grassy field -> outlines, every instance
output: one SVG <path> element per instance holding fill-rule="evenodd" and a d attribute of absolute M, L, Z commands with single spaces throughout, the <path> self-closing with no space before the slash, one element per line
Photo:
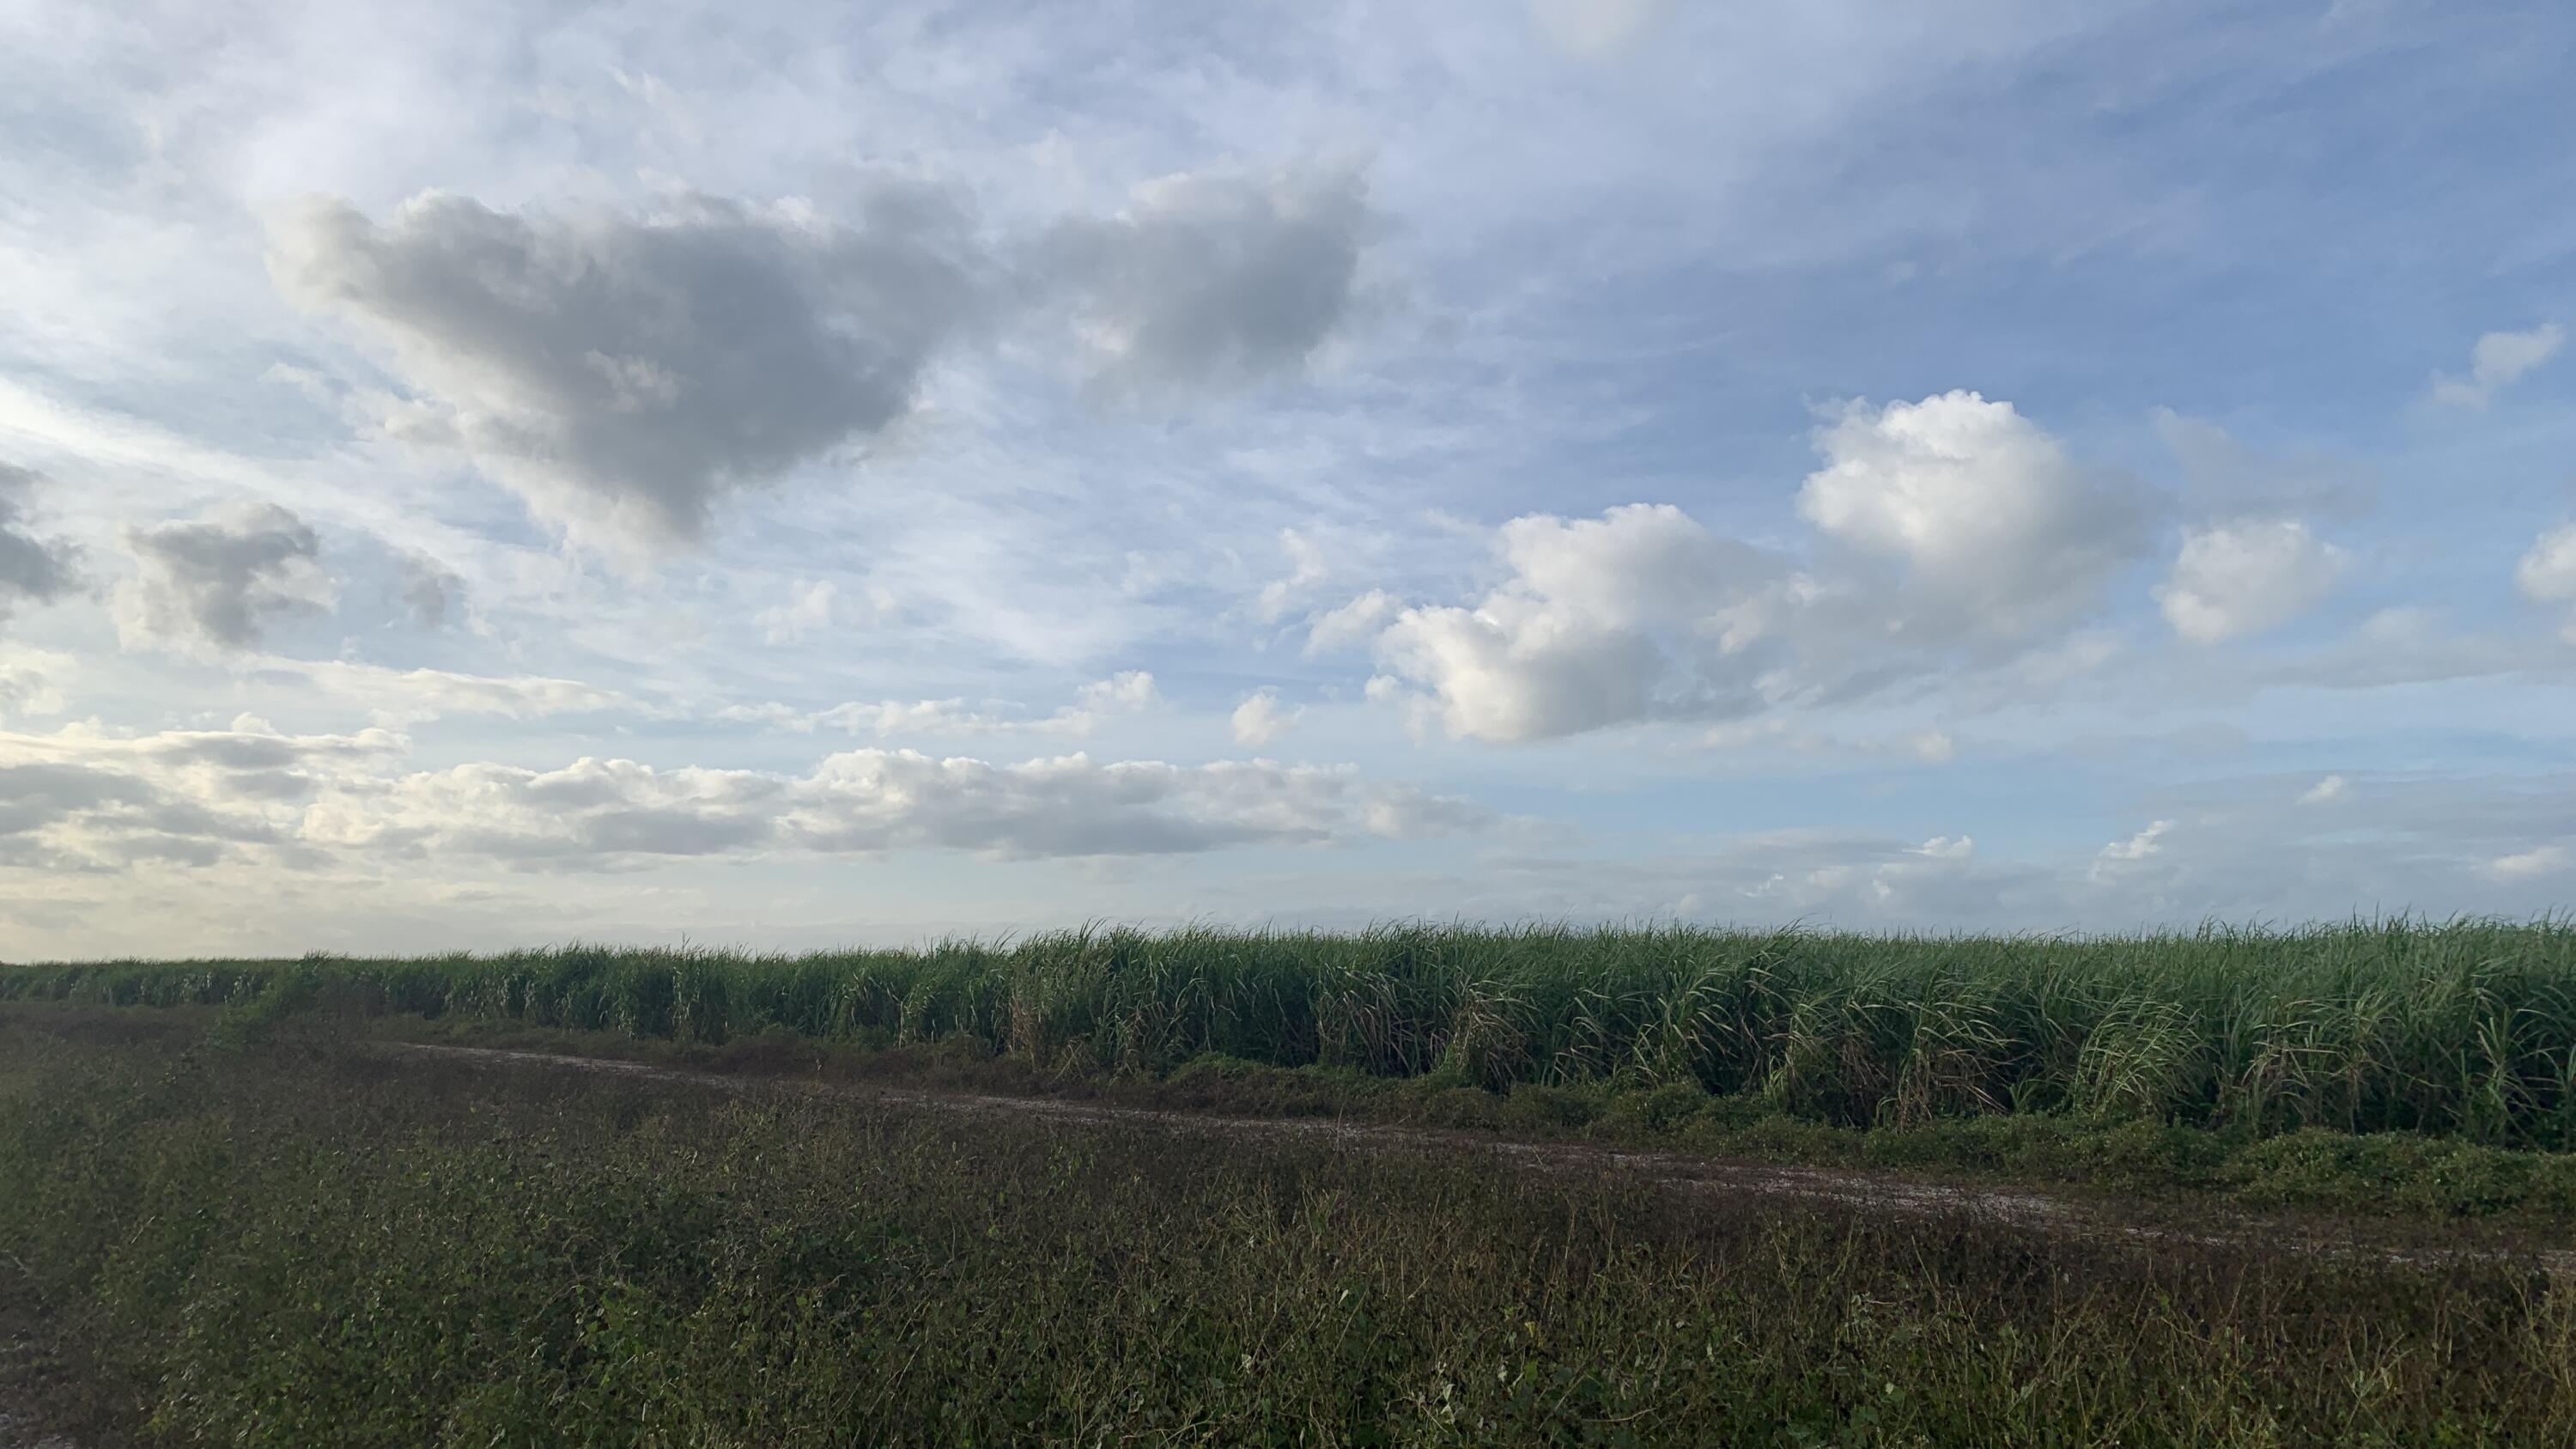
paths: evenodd
<path fill-rule="evenodd" d="M 2145 1239 L 2057 1239 L 1972 1219 L 1877 1219 L 1811 1206 L 1691 1203 L 1617 1184 L 1496 1170 L 1494 1158 L 969 1117 L 757 1087 L 727 1093 L 648 1079 L 521 1072 L 285 1039 L 227 1047 L 205 1039 L 206 1014 L 19 1009 L 0 1015 L 0 1308 L 54 1346 L 43 1383 L 16 1386 L 92 1444 L 1126 1444 L 2543 1445 L 2576 1441 L 2576 1289 L 2508 1259 L 2405 1264 Z"/>
<path fill-rule="evenodd" d="M 1158 1077 L 1202 1057 L 1504 1090 L 1518 1084 L 1652 1090 L 1681 1086 L 1825 1124 L 1886 1125 L 2017 1113 L 2184 1124 L 2257 1137 L 2303 1130 L 2419 1133 L 2516 1148 L 2576 1149 L 2576 923 L 2394 922 L 2281 931 L 2220 929 L 2124 938 L 1902 938 L 1670 929 L 1387 929 L 1361 934 L 1085 931 L 1009 943 L 765 958 L 718 952 L 580 949 L 400 960 L 125 963 L 0 967 L 0 997 L 127 1005 L 257 1004 L 272 1015 L 314 1010 L 499 1021 L 710 1044 L 766 1032 L 875 1044 L 950 1042 L 1047 1070 Z"/>

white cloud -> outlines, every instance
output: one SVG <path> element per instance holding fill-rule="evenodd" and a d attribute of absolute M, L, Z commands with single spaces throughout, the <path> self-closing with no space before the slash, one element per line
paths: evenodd
<path fill-rule="evenodd" d="M 1308 657 L 1361 646 L 1374 637 L 1399 607 L 1399 601 L 1391 594 L 1381 589 L 1372 589 L 1315 618 L 1303 651 Z"/>
<path fill-rule="evenodd" d="M 423 668 L 407 670 L 349 661 L 302 661 L 270 657 L 253 662 L 256 673 L 300 678 L 330 697 L 372 710 L 381 724 L 409 724 L 464 714 L 523 720 L 595 712 L 661 714 L 623 693 L 564 679 L 539 676 L 486 676 Z"/>
<path fill-rule="evenodd" d="M 2344 799 L 2350 792 L 2349 782 L 2341 774 L 2327 774 L 2299 797 L 2299 803 L 2305 805 L 2325 804 Z"/>
<path fill-rule="evenodd" d="M 1474 607 L 1406 608 L 1379 636 L 1375 649 L 1393 673 L 1428 686 L 1448 733 L 1506 743 L 1553 737 L 1636 720 L 1714 714 L 1747 691 L 1744 681 L 1729 677 L 1730 609 L 1777 567 L 1747 545 L 1716 537 L 1675 506 L 1638 504 L 1614 508 L 1595 521 L 1532 514 L 1503 524 L 1496 543 L 1513 576 Z"/>
<path fill-rule="evenodd" d="M 2562 845 L 2548 845 L 2497 857 L 2489 863 L 2489 870 L 2498 877 L 2509 880 L 2534 879 L 2563 873 L 2576 866 L 2576 853 Z"/>
<path fill-rule="evenodd" d="M 2005 404 L 1960 391 L 1875 410 L 1853 403 L 1814 437 L 1827 465 L 1807 477 L 1798 506 L 1829 546 L 1814 569 L 1797 569 L 1789 556 L 1716 535 L 1674 505 L 1616 506 L 1594 521 L 1533 514 L 1502 525 L 1495 546 L 1512 575 L 1474 606 L 1407 607 L 1376 635 L 1375 651 L 1386 675 L 1416 684 L 1449 735 L 1513 743 L 1650 720 L 1724 718 L 1770 708 L 1843 702 L 1939 671 L 1990 672 L 2061 649 L 2071 626 L 2101 606 L 2108 582 L 2136 556 L 2150 509 L 2137 494 L 2074 464 L 2060 444 Z M 1382 596 L 1365 596 L 1318 625 L 1326 643 L 1349 637 L 1386 607 Z"/>
<path fill-rule="evenodd" d="M 2170 576 L 2152 592 L 2174 631 L 2196 643 L 2209 644 L 2274 628 L 2311 608 L 2328 594 L 2348 563 L 2342 549 L 2313 537 L 2306 524 L 2292 519 L 2221 523 L 2187 533 Z"/>
<path fill-rule="evenodd" d="M 0 643 L 0 721 L 18 715 L 48 715 L 60 713 L 67 703 L 61 687 L 78 673 L 78 662 L 71 656 L 62 653 Z"/>
<path fill-rule="evenodd" d="M 2522 332 L 2490 332 L 2481 336 L 2473 347 L 2469 374 L 2465 379 L 2437 373 L 2431 390 L 2439 402 L 2484 409 L 2500 391 L 2559 354 L 2565 343 L 2565 330 L 2553 321 Z"/>
<path fill-rule="evenodd" d="M 2518 562 L 2515 577 L 2517 588 L 2525 597 L 2537 603 L 2565 605 L 2576 602 L 2576 523 L 2567 523 L 2541 534 Z M 2561 632 L 2568 641 L 2576 644 L 2576 610 L 2572 610 Z"/>
<path fill-rule="evenodd" d="M 1091 720 L 1117 715 L 1141 713 L 1158 707 L 1162 702 L 1153 674 L 1143 670 L 1125 670 L 1105 679 L 1085 684 L 1077 691 L 1072 714 Z"/>
<path fill-rule="evenodd" d="M 1237 743 L 1250 748 L 1266 747 L 1292 730 L 1304 713 L 1303 708 L 1283 709 L 1278 690 L 1265 687 L 1244 699 L 1233 711 L 1230 719 L 1231 735 Z"/>
<path fill-rule="evenodd" d="M 801 584 L 792 602 L 763 609 L 755 616 L 766 642 L 774 646 L 794 643 L 829 626 L 833 622 L 838 591 L 834 582 L 825 580 Z"/>
<path fill-rule="evenodd" d="M 1292 601 L 1311 586 L 1328 576 L 1330 569 L 1323 549 L 1317 541 L 1292 527 L 1280 530 L 1280 544 L 1291 565 L 1290 574 L 1265 584 L 1256 597 L 1255 616 L 1263 622 L 1275 621 L 1284 614 Z"/>
<path fill-rule="evenodd" d="M 1933 837 L 1914 849 L 1913 853 L 1936 859 L 1965 859 L 1974 855 L 1974 840 L 1965 834 L 1955 838 L 1942 836 Z"/>
<path fill-rule="evenodd" d="M 2175 822 L 2169 819 L 2158 819 L 2127 839 L 2106 844 L 2098 852 L 2091 871 L 2091 878 L 2097 882 L 2111 878 L 2119 872 L 2164 852 L 2164 837 L 2173 829 Z"/>
<path fill-rule="evenodd" d="M 2055 625 L 2094 606 L 2110 579 L 2142 547 L 2145 516 L 2136 495 L 2079 467 L 2060 443 L 2005 403 L 1966 390 L 1871 409 L 1854 402 L 1816 436 L 1827 465 L 1808 477 L 1797 499 L 1800 513 L 1828 536 L 1860 551 L 1901 561 L 1907 570 L 1904 628 L 1939 632 L 2015 634 Z"/>
<path fill-rule="evenodd" d="M 138 570 L 116 590 L 112 612 L 124 647 L 241 649 L 258 644 L 268 625 L 291 616 L 324 611 L 336 600 L 336 588 L 319 567 L 320 541 L 313 529 L 294 514 L 273 504 L 245 502 L 197 520 L 124 530 L 123 541 Z"/>

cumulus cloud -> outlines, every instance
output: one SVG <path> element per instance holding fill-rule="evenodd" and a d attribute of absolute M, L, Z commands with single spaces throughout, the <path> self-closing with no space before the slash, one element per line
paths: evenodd
<path fill-rule="evenodd" d="M 1161 698 L 1153 674 L 1142 670 L 1128 670 L 1119 672 L 1105 679 L 1088 683 L 1078 688 L 1070 714 L 1093 721 L 1115 715 L 1141 713 L 1160 706 Z"/>
<path fill-rule="evenodd" d="M 1079 688 L 1073 701 L 1044 716 L 1032 716 L 1002 707 L 977 707 L 961 698 L 907 701 L 846 702 L 813 711 L 778 703 L 725 707 L 717 717 L 731 722 L 761 724 L 802 734 L 825 730 L 887 738 L 901 736 L 971 736 L 1022 733 L 1075 736 L 1088 735 L 1110 718 L 1147 712 L 1160 706 L 1163 701 L 1150 671 L 1126 671 Z"/>
<path fill-rule="evenodd" d="M 1278 690 L 1264 687 L 1238 703 L 1230 718 L 1231 735 L 1237 743 L 1250 748 L 1260 748 L 1269 745 L 1292 730 L 1304 712 L 1302 708 L 1283 708 Z"/>
<path fill-rule="evenodd" d="M 2555 605 L 2576 605 L 2576 523 L 2568 523 L 2541 534 L 2518 562 L 2515 577 L 2517 589 L 2528 599 L 2536 603 Z M 2569 642 L 2576 643 L 2576 608 L 2571 610 L 2561 633 Z"/>
<path fill-rule="evenodd" d="M 2323 777 L 2299 797 L 2299 803 L 2306 805 L 2316 805 L 2330 803 L 2343 799 L 2348 795 L 2350 788 L 2348 780 L 2340 774 L 2330 774 Z"/>
<path fill-rule="evenodd" d="M 2479 337 L 2472 350 L 2470 371 L 2465 378 L 2437 373 L 2432 388 L 2433 397 L 2445 403 L 2475 408 L 2487 407 L 2499 392 L 2557 355 L 2564 348 L 2565 331 L 2558 323 L 2546 323 L 2522 332 L 2490 332 Z"/>
<path fill-rule="evenodd" d="M 708 197 L 687 197 L 652 215 L 507 213 L 461 196 L 424 192 L 379 223 L 342 201 L 316 202 L 283 223 L 274 234 L 270 269 L 284 293 L 302 306 L 350 318 L 380 342 L 413 395 L 388 411 L 386 430 L 409 441 L 459 446 L 558 520 L 603 520 L 644 539 L 686 541 L 701 535 L 720 494 L 772 481 L 848 439 L 874 433 L 908 412 L 925 363 L 985 310 L 979 247 L 966 214 L 943 193 L 891 185 L 873 193 L 857 226 L 824 220 L 795 205 L 762 208 Z"/>
<path fill-rule="evenodd" d="M 2061 444 L 2006 404 L 1957 391 L 1878 409 L 1848 406 L 1815 435 L 1824 464 L 1804 481 L 1798 510 L 1819 532 L 1818 560 L 1804 568 L 1790 555 L 1719 536 L 1669 504 L 1615 507 L 1595 521 L 1532 515 L 1502 525 L 1495 546 L 1511 576 L 1474 606 L 1419 606 L 1398 611 L 1372 640 L 1389 686 L 1372 686 L 1373 699 L 1413 684 L 1449 734 L 1513 743 L 1645 720 L 1732 717 L 1774 706 L 1844 701 L 1946 668 L 1996 669 L 2057 646 L 2141 550 L 2151 509 L 2136 492 L 2074 463 Z M 1311 648 L 1361 635 L 1391 602 L 1373 594 L 1318 622 Z"/>
<path fill-rule="evenodd" d="M 1474 607 L 1443 606 L 1406 608 L 1378 637 L 1377 651 L 1394 673 L 1429 687 L 1443 723 L 1452 735 L 1513 742 L 1563 735 L 1629 721 L 1722 712 L 1744 696 L 1746 682 L 1726 664 L 1736 641 L 1730 610 L 1778 571 L 1775 563 L 1747 545 L 1715 536 L 1675 506 L 1638 504 L 1614 508 L 1595 521 L 1533 514 L 1504 524 L 1496 542 L 1513 576 Z"/>
<path fill-rule="evenodd" d="M 23 526 L 44 476 L 23 467 L 0 463 L 0 622 L 5 622 L 19 605 L 49 603 L 76 589 L 76 550 L 66 541 L 37 536 Z"/>
<path fill-rule="evenodd" d="M 583 759 L 553 771 L 479 762 L 433 771 L 403 771 L 404 738 L 378 729 L 351 736 L 286 736 L 246 718 L 231 729 L 117 738 L 80 728 L 47 735 L 0 734 L 0 863 L 64 870 L 115 869 L 150 859 L 201 866 L 231 857 L 366 860 L 473 857 L 528 869 L 603 870 L 648 859 L 770 852 L 866 853 L 941 848 L 1007 858 L 1165 854 L 1252 845 L 1319 845 L 1482 829 L 1489 817 L 1476 806 L 1366 779 L 1353 768 L 1223 762 L 1187 767 L 1153 761 L 1097 762 L 1079 754 L 1010 764 L 869 748 L 830 755 L 803 776 L 695 767 L 657 769 L 628 760 Z"/>
<path fill-rule="evenodd" d="M 2153 591 L 2167 621 L 2181 636 L 2196 643 L 2209 644 L 2272 629 L 2311 608 L 2331 590 L 2347 563 L 2343 550 L 2314 537 L 2304 522 L 2277 519 L 2217 524 L 2187 533 L 2169 578 Z"/>
<path fill-rule="evenodd" d="M 1063 300 L 1094 359 L 1094 384 L 1114 393 L 1245 384 L 1297 369 L 1356 309 L 1362 256 L 1374 221 L 1361 173 L 1341 168 L 1284 168 L 1260 175 L 1176 174 L 1134 187 L 1128 208 L 1110 217 L 1067 219 L 1050 230 L 1036 249 L 1031 280 L 1040 293 Z"/>
<path fill-rule="evenodd" d="M 2077 465 L 2061 443 L 2006 403 L 1967 390 L 1872 409 L 1855 402 L 1816 434 L 1825 466 L 1809 475 L 1798 497 L 1799 513 L 1833 541 L 1904 567 L 1904 615 L 1889 622 L 1899 632 L 2020 634 L 2062 622 L 2095 606 L 2113 575 L 2142 551 L 2147 517 L 2138 494 Z"/>
<path fill-rule="evenodd" d="M 267 626 L 287 617 L 328 609 L 336 592 L 319 567 L 320 541 L 314 530 L 295 514 L 272 503 L 244 503 L 196 520 L 125 530 L 122 538 L 137 571 L 117 588 L 111 610 L 124 647 L 244 649 L 258 644 Z"/>

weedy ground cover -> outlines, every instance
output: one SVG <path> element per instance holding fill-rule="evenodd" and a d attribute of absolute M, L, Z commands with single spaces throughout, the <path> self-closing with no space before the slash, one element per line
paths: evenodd
<path fill-rule="evenodd" d="M 1503 1090 L 1519 1085 L 1647 1091 L 1680 1085 L 1824 1124 L 1903 1125 L 1963 1117 L 2048 1114 L 2223 1128 L 2247 1134 L 2412 1132 L 2515 1147 L 2576 1150 L 2576 923 L 2398 920 L 2279 931 L 2223 928 L 2131 937 L 1906 937 L 1691 929 L 1391 928 L 1359 933 L 1085 930 L 1004 943 L 788 956 L 585 948 L 395 960 L 125 962 L 0 968 L 0 997 L 128 1005 L 231 1004 L 275 1017 L 325 1011 L 510 1022 L 715 1044 L 769 1031 L 876 1044 L 956 1043 L 1043 1069 L 1159 1077 L 1203 1057 Z"/>
<path fill-rule="evenodd" d="M 86 1368 L 92 1429 L 165 1443 L 344 1444 L 1310 1443 L 1315 1444 L 2563 1444 L 2576 1434 L 2576 1300 L 2567 1284 L 2504 1260 L 2405 1266 L 2204 1246 L 2048 1239 L 1977 1220 L 1880 1221 L 1804 1208 L 1728 1207 L 1496 1170 L 1491 1161 L 941 1116 L 773 1091 L 730 1093 L 271 1044 L 211 1050 L 183 1018 L 76 1016 L 0 1021 L 0 1273 Z"/>

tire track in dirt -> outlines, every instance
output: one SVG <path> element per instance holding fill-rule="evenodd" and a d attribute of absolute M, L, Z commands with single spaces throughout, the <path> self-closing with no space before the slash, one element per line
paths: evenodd
<path fill-rule="evenodd" d="M 1935 1181 L 1861 1170 L 1792 1166 L 1587 1144 L 1519 1141 L 1465 1132 L 1323 1118 L 1265 1118 L 871 1084 L 828 1083 L 807 1078 L 734 1075 L 623 1060 L 511 1049 L 387 1041 L 375 1044 L 394 1051 L 503 1065 L 621 1076 L 736 1092 L 762 1087 L 939 1112 L 1032 1118 L 1092 1129 L 1137 1128 L 1216 1138 L 1314 1140 L 1366 1148 L 1483 1155 L 1556 1175 L 1584 1178 L 1620 1174 L 1647 1187 L 1701 1199 L 1803 1202 L 1888 1217 L 1957 1218 L 1998 1228 L 2065 1236 L 2336 1257 L 2425 1269 L 2466 1260 L 2522 1261 L 2535 1271 L 2576 1280 L 2576 1248 L 2481 1243 L 2463 1247 L 2373 1236 L 2368 1223 L 2327 1234 L 2311 1223 L 2286 1224 L 2212 1206 L 2191 1208 L 2192 1226 L 2162 1220 L 2171 1206 Z"/>

